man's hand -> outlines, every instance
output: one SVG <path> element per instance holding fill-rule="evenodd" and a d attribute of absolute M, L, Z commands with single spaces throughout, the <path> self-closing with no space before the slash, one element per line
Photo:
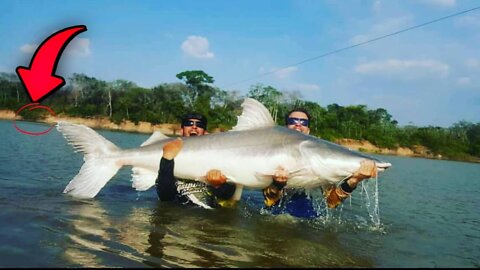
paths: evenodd
<path fill-rule="evenodd" d="M 213 169 L 209 171 L 208 170 L 206 177 L 207 180 L 212 186 L 217 187 L 226 183 L 226 176 L 222 174 L 223 173 L 219 170 Z"/>
<path fill-rule="evenodd" d="M 352 188 L 354 187 L 360 182 L 364 180 L 369 178 L 376 177 L 377 175 L 377 168 L 375 162 L 371 160 L 365 160 L 361 162 L 361 165 L 359 169 L 354 173 L 350 179 L 348 179 L 348 183 Z"/>
<path fill-rule="evenodd" d="M 174 159 L 182 148 L 183 144 L 183 142 L 180 137 L 179 139 L 173 140 L 164 145 L 163 150 L 163 158 L 170 160 Z"/>
<path fill-rule="evenodd" d="M 286 183 L 288 179 L 289 174 L 287 170 L 285 170 L 282 166 L 278 166 L 275 172 L 274 171 L 273 180 L 274 181 L 281 184 L 286 184 Z"/>
<path fill-rule="evenodd" d="M 287 183 L 288 175 L 289 175 L 288 171 L 283 168 L 282 166 L 278 166 L 272 177 L 273 182 L 270 186 L 266 187 L 263 191 L 264 198 L 264 202 L 267 207 L 270 207 L 277 203 L 282 197 L 283 195 L 283 188 Z"/>

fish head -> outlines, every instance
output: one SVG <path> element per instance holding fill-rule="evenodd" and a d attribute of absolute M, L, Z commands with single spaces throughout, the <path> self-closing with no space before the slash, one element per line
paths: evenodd
<path fill-rule="evenodd" d="M 378 171 L 382 171 L 390 167 L 392 163 L 384 162 L 378 159 L 356 151 L 353 151 L 344 147 L 318 138 L 312 137 L 300 143 L 299 148 L 304 163 L 308 165 L 313 174 L 317 177 L 320 185 L 337 184 L 345 179 L 349 177 L 359 169 L 363 160 L 372 160 L 375 162 Z"/>

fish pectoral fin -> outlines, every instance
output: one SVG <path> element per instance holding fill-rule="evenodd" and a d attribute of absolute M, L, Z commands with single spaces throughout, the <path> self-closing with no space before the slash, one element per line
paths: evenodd
<path fill-rule="evenodd" d="M 132 187 L 136 189 L 138 191 L 143 191 L 147 190 L 155 184 L 155 181 L 158 175 L 158 173 L 153 172 L 150 170 L 138 167 L 133 167 L 132 170 Z"/>
<path fill-rule="evenodd" d="M 310 170 L 310 169 L 303 167 L 305 168 L 300 168 L 295 170 L 289 171 L 289 178 L 292 177 L 304 177 L 311 176 L 312 174 Z"/>
<path fill-rule="evenodd" d="M 198 177 L 193 180 L 203 182 L 207 183 L 207 179 L 206 176 L 200 176 L 202 177 Z"/>
<path fill-rule="evenodd" d="M 301 168 L 290 170 L 288 172 L 288 178 L 297 177 L 307 176 L 311 175 L 311 173 L 309 169 L 304 167 L 302 168 Z M 256 172 L 255 175 L 256 178 L 265 181 L 269 180 L 273 180 L 274 174 L 275 176 L 275 171 L 272 171 L 274 172 L 262 173 Z"/>
<path fill-rule="evenodd" d="M 231 199 L 231 200 L 235 201 L 239 201 L 241 197 L 243 190 L 243 185 L 237 184 L 236 183 L 236 188 L 234 193 Z"/>
<path fill-rule="evenodd" d="M 264 173 L 256 172 L 255 174 L 255 178 L 260 181 L 262 182 L 266 182 L 270 184 L 273 180 L 274 174 L 276 172 L 268 173 Z"/>
<path fill-rule="evenodd" d="M 206 175 L 200 177 L 198 177 L 193 180 L 203 182 L 209 184 L 211 183 L 208 180 Z M 224 175 L 226 178 L 226 182 L 229 183 L 237 183 L 236 179 L 233 177 L 228 175 Z"/>

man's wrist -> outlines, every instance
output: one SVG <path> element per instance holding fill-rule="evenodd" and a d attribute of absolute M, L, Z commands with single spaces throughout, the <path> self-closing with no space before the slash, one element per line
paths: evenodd
<path fill-rule="evenodd" d="M 274 180 L 272 183 L 272 185 L 276 187 L 278 190 L 282 190 L 286 185 L 286 182 L 282 182 L 276 181 Z"/>
<path fill-rule="evenodd" d="M 348 183 L 350 179 L 349 179 L 345 181 L 340 185 L 340 187 L 344 192 L 348 193 L 352 193 L 356 188 L 356 184 L 353 185 L 353 187 Z"/>

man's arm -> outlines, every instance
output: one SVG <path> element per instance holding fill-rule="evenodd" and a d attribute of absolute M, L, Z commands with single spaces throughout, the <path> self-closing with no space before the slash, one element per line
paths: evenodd
<path fill-rule="evenodd" d="M 160 163 L 160 167 L 156 181 L 156 188 L 158 196 L 161 201 L 173 201 L 177 192 L 176 186 L 175 184 L 176 180 L 173 174 L 174 168 L 174 160 L 169 160 L 162 157 Z"/>
<path fill-rule="evenodd" d="M 324 195 L 327 201 L 328 208 L 334 208 L 338 206 L 342 201 L 349 197 L 358 184 L 359 183 L 364 180 L 376 176 L 377 172 L 375 162 L 368 160 L 361 161 L 361 165 L 358 171 L 354 173 L 351 177 L 344 181 L 342 183 L 340 186 L 335 186 L 325 191 Z"/>
<path fill-rule="evenodd" d="M 178 193 L 176 186 L 176 180 L 173 173 L 174 169 L 174 158 L 182 148 L 183 141 L 179 140 L 173 140 L 165 145 L 163 148 L 163 155 L 160 162 L 160 166 L 158 174 L 156 181 L 156 188 L 158 197 L 162 201 L 173 201 L 175 197 Z"/>
<path fill-rule="evenodd" d="M 264 200 L 264 202 L 267 207 L 271 207 L 279 202 L 283 195 L 283 189 L 285 186 L 287 182 L 288 176 L 288 172 L 284 168 L 280 166 L 280 168 L 279 166 L 274 174 L 272 184 L 263 190 Z"/>
<path fill-rule="evenodd" d="M 235 192 L 236 186 L 233 184 L 229 183 L 225 183 L 217 187 L 213 187 L 212 189 L 212 193 L 218 198 L 224 200 L 230 200 Z"/>
<path fill-rule="evenodd" d="M 226 176 L 222 174 L 220 170 L 213 169 L 213 170 L 208 171 L 207 174 L 206 178 L 209 183 L 212 187 L 211 191 L 216 197 L 223 200 L 227 200 L 231 199 L 235 192 L 236 188 L 237 187 L 233 184 L 229 183 L 226 182 Z"/>

